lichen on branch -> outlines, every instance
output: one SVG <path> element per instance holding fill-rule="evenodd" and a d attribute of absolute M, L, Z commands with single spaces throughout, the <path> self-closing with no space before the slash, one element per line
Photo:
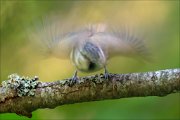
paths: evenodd
<path fill-rule="evenodd" d="M 0 87 L 0 113 L 14 113 L 25 116 L 30 117 L 32 116 L 32 112 L 40 108 L 52 108 L 56 107 L 60 105 L 76 103 L 82 102 L 86 102 L 110 99 L 115 99 L 139 96 L 164 96 L 168 94 L 180 91 L 180 69 L 168 69 L 164 70 L 149 72 L 140 73 L 118 74 L 109 74 L 108 80 L 104 78 L 104 74 L 99 74 L 92 76 L 82 77 L 75 82 L 70 79 L 60 80 L 53 82 L 40 82 L 38 77 L 36 75 L 34 78 L 24 77 L 20 77 L 19 75 L 15 74 L 10 75 L 8 80 L 2 82 L 2 84 Z"/>
<path fill-rule="evenodd" d="M 24 96 L 33 96 L 35 94 L 36 88 L 38 84 L 37 79 L 38 81 L 38 77 L 36 75 L 34 78 L 24 77 L 25 76 L 21 77 L 20 76 L 16 74 L 12 74 L 8 76 L 8 80 L 3 81 L 2 83 L 2 87 L 6 89 L 4 90 L 8 90 L 7 91 L 11 89 L 15 90 L 17 93 L 17 94 L 19 97 Z"/>

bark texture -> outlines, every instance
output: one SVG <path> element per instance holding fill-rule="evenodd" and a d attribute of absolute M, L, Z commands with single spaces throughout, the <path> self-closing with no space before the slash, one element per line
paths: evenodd
<path fill-rule="evenodd" d="M 164 70 L 149 72 L 140 73 L 118 74 L 110 74 L 108 80 L 104 79 L 104 75 L 101 74 L 79 78 L 79 80 L 75 82 L 72 81 L 72 79 L 59 80 L 55 82 L 39 82 L 35 88 L 34 92 L 30 95 L 25 94 L 21 96 L 17 93 L 19 88 L 13 89 L 6 87 L 2 85 L 0 87 L 0 113 L 14 113 L 28 117 L 32 117 L 32 112 L 40 108 L 54 108 L 60 105 L 76 103 L 84 102 L 95 101 L 110 99 L 115 99 L 131 97 L 144 96 L 164 96 L 168 94 L 180 91 L 180 69 L 168 69 Z"/>

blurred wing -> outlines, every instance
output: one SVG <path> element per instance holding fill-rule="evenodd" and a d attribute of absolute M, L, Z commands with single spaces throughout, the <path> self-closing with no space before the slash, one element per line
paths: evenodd
<path fill-rule="evenodd" d="M 53 51 L 53 50 L 62 39 L 63 37 L 63 31 L 59 28 L 61 28 L 61 26 L 60 22 L 58 18 L 48 18 L 46 17 L 39 21 L 38 21 L 31 26 L 27 31 L 28 37 L 30 41 L 35 47 L 36 51 L 40 52 L 41 55 L 47 56 L 52 55 Z"/>
<path fill-rule="evenodd" d="M 33 26 L 33 29 L 28 29 L 28 34 L 29 40 L 37 47 L 34 49 L 41 51 L 41 54 L 47 56 L 52 56 L 57 57 L 63 59 L 69 59 L 71 51 L 75 47 L 81 46 L 84 42 L 88 40 L 89 38 L 90 37 L 99 32 L 105 31 L 106 26 L 104 25 L 106 24 L 99 24 L 93 25 L 95 24 L 89 24 L 85 26 L 81 26 L 77 24 L 76 26 L 72 25 L 71 25 L 65 21 L 60 21 L 62 20 L 58 17 L 54 16 L 49 16 L 44 18 L 39 22 Z"/>
<path fill-rule="evenodd" d="M 149 55 L 148 54 L 147 50 L 145 47 L 143 43 L 143 42 L 133 35 L 128 31 L 124 30 L 120 31 L 115 30 L 114 32 L 108 30 L 106 24 L 101 23 L 97 24 L 89 24 L 85 26 L 70 27 L 65 22 L 61 22 L 59 18 L 50 17 L 52 18 L 47 18 L 43 19 L 43 21 L 37 24 L 36 23 L 35 29 L 36 28 L 32 33 L 32 29 L 29 33 L 28 32 L 30 40 L 35 42 L 36 44 L 37 42 L 37 49 L 40 49 L 44 55 L 57 57 L 63 59 L 69 59 L 70 55 L 71 52 L 73 48 L 80 47 L 88 40 L 89 40 L 100 47 L 101 47 L 108 57 L 112 57 L 117 55 L 132 56 L 140 56 L 144 58 Z"/>
<path fill-rule="evenodd" d="M 119 30 L 115 30 L 113 31 L 107 32 L 103 32 L 95 34 L 91 39 L 92 42 L 97 44 L 98 46 L 102 48 L 108 58 L 110 58 L 114 56 L 120 55 L 130 57 L 140 57 L 144 59 L 149 59 L 149 55 L 150 55 L 142 40 L 129 32 L 128 30 L 124 30 L 118 31 Z"/>

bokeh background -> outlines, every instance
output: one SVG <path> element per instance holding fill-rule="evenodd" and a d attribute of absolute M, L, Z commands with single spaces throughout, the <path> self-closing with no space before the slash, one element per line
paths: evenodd
<path fill-rule="evenodd" d="M 38 52 L 38 48 L 34 48 L 28 39 L 27 34 L 32 35 L 27 33 L 27 29 L 32 28 L 33 24 L 40 20 L 43 16 L 48 16 L 52 14 L 61 18 L 71 24 L 92 23 L 106 22 L 115 26 L 122 25 L 126 25 L 130 26 L 139 33 L 143 35 L 146 43 L 152 54 L 153 62 L 143 62 L 132 58 L 118 57 L 114 58 L 109 61 L 108 70 L 112 73 L 120 73 L 141 72 L 173 68 L 180 68 L 179 49 L 179 35 L 180 31 L 179 26 L 179 13 L 180 9 L 179 6 L 180 2 L 178 0 L 170 1 L 95 1 L 91 2 L 83 1 L 38 1 L 30 0 L 26 1 L 6 0 L 0 0 L 0 27 L 1 45 L 0 43 L 1 52 L 0 81 L 6 80 L 8 75 L 12 73 L 18 73 L 19 75 L 32 76 L 38 75 L 41 81 L 53 81 L 71 77 L 75 69 L 70 60 L 62 60 L 55 58 L 48 58 L 44 59 Z M 84 120 L 89 119 L 157 119 L 180 119 L 180 94 L 176 93 L 163 97 L 138 97 L 92 102 L 60 106 L 53 109 L 41 109 L 34 111 L 32 119 L 82 119 Z M 0 119 L 4 120 L 7 119 L 28 119 L 28 118 L 12 114 L 0 114 Z M 79 76 L 92 75 L 90 74 L 79 73 Z"/>

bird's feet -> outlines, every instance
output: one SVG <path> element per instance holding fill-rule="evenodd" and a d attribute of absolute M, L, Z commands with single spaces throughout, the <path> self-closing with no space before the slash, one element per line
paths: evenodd
<path fill-rule="evenodd" d="M 107 81 L 109 78 L 109 74 L 106 67 L 104 67 L 104 76 Z"/>
<path fill-rule="evenodd" d="M 75 83 L 78 81 L 77 72 L 77 70 L 76 70 L 72 78 L 72 82 Z"/>

